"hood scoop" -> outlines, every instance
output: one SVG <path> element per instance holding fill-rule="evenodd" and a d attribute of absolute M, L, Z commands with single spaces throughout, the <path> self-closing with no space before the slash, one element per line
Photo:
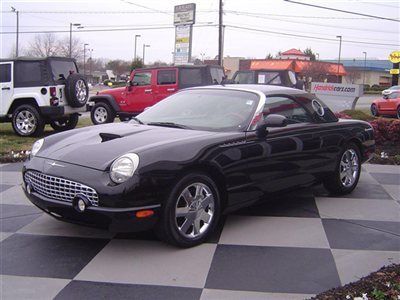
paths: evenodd
<path fill-rule="evenodd" d="M 122 138 L 122 136 L 120 135 L 109 133 L 99 133 L 100 138 L 101 136 L 102 141 L 101 141 L 102 143 L 105 142 L 119 138 Z"/>

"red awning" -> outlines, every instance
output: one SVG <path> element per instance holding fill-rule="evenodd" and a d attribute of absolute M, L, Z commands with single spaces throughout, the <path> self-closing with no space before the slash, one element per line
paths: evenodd
<path fill-rule="evenodd" d="M 292 64 L 293 60 L 254 60 L 256 61 L 251 61 L 250 68 L 250 70 L 264 69 L 275 70 L 293 70 Z"/>

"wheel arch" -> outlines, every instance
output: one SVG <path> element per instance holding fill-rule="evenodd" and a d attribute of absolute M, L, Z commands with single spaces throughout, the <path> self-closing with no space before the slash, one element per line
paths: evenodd
<path fill-rule="evenodd" d="M 13 102 L 8 110 L 7 114 L 12 114 L 16 108 L 22 105 L 31 105 L 39 109 L 39 106 L 35 98 L 33 97 L 27 97 L 23 98 L 18 98 L 13 100 Z"/>
<path fill-rule="evenodd" d="M 89 101 L 91 101 L 95 103 L 96 104 L 101 102 L 110 105 L 110 106 L 115 112 L 119 112 L 120 110 L 120 108 L 117 102 L 113 96 L 105 94 L 106 95 L 100 95 L 92 96 Z"/>

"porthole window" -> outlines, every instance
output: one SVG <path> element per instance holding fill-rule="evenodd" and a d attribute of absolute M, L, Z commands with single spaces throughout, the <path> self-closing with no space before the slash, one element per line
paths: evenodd
<path fill-rule="evenodd" d="M 321 103 L 314 99 L 312 101 L 312 106 L 314 110 L 317 114 L 317 115 L 321 117 L 324 116 L 325 112 L 324 108 Z"/>

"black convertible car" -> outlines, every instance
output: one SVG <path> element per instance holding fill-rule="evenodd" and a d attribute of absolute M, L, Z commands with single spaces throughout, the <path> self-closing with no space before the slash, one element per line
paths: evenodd
<path fill-rule="evenodd" d="M 221 214 L 252 204 L 275 193 L 321 183 L 333 194 L 348 194 L 356 187 L 361 171 L 361 163 L 367 160 L 374 151 L 375 143 L 371 126 L 366 122 L 350 120 L 338 120 L 328 107 L 312 95 L 300 90 L 276 86 L 250 85 L 229 85 L 187 89 L 170 96 L 128 122 L 83 128 L 53 135 L 37 141 L 33 146 L 30 158 L 23 164 L 24 192 L 34 204 L 57 219 L 81 224 L 105 227 L 113 231 L 138 231 L 153 228 L 160 238 L 170 243 L 184 247 L 190 247 L 205 241 L 214 229 Z"/>

